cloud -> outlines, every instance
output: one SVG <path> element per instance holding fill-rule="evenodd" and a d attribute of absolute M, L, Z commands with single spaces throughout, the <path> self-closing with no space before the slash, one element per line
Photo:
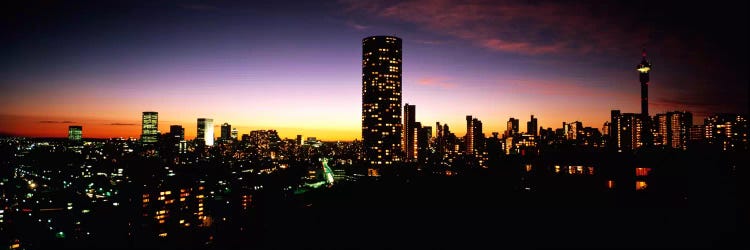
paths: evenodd
<path fill-rule="evenodd" d="M 352 21 L 347 21 L 346 24 L 347 26 L 359 31 L 361 31 L 366 30 L 370 28 L 370 26 L 367 26 L 356 23 Z"/>
<path fill-rule="evenodd" d="M 450 89 L 455 87 L 455 84 L 447 82 L 445 82 L 445 79 L 437 77 L 428 77 L 426 78 L 422 78 L 417 81 L 418 86 L 419 85 L 428 86 L 432 86 L 444 89 Z"/>
<path fill-rule="evenodd" d="M 539 46 L 530 43 L 524 42 L 510 42 L 504 41 L 500 39 L 489 39 L 482 42 L 483 46 L 489 49 L 497 51 L 522 51 L 527 54 L 538 54 L 559 53 L 564 47 L 564 45 L 558 43 L 558 44 Z"/>
<path fill-rule="evenodd" d="M 40 123 L 44 123 L 61 124 L 70 124 L 75 123 L 77 122 L 71 121 L 66 121 L 68 120 L 62 121 L 46 120 L 42 120 L 44 121 L 39 121 Z"/>
<path fill-rule="evenodd" d="M 555 1 L 494 1 L 472 0 L 465 1 L 451 0 L 412 0 L 391 2 L 371 1 L 343 1 L 344 11 L 352 13 L 364 13 L 387 20 L 397 20 L 415 24 L 435 33 L 469 41 L 476 46 L 495 51 L 534 55 L 545 54 L 578 53 L 596 53 L 617 51 L 623 49 L 615 45 L 625 41 L 635 41 L 644 42 L 648 36 L 648 29 L 638 26 L 632 18 L 627 19 L 628 12 L 613 12 L 608 4 L 583 4 Z"/>
<path fill-rule="evenodd" d="M 415 39 L 414 42 L 422 44 L 430 45 L 434 45 L 445 44 L 446 42 L 447 41 L 437 40 L 431 40 Z"/>
<path fill-rule="evenodd" d="M 130 123 L 109 123 L 104 125 L 120 126 L 134 126 L 138 124 Z"/>
<path fill-rule="evenodd" d="M 605 87 L 582 83 L 578 80 L 571 78 L 561 78 L 555 80 L 533 79 L 499 79 L 497 84 L 506 91 L 517 94 L 535 95 L 553 97 L 562 97 L 566 96 L 585 97 L 614 98 L 624 95 Z"/>

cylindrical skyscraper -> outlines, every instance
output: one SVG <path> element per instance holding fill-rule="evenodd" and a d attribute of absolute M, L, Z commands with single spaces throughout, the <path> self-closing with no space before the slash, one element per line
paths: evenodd
<path fill-rule="evenodd" d="M 401 151 L 402 131 L 401 118 L 402 96 L 402 39 L 391 36 L 371 36 L 363 39 L 362 44 L 363 51 L 362 61 L 362 134 L 365 153 L 365 161 L 370 165 L 376 167 L 393 164 L 401 161 Z"/>

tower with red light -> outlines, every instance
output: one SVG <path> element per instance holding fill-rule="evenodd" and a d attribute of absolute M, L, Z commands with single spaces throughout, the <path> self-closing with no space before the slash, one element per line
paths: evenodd
<path fill-rule="evenodd" d="M 641 85 L 641 101 L 642 115 L 646 117 L 650 116 L 649 115 L 648 110 L 648 84 L 650 80 L 650 71 L 652 67 L 651 63 L 646 59 L 646 52 L 643 48 L 642 55 L 642 60 L 637 67 L 637 71 L 639 72 L 639 77 Z"/>

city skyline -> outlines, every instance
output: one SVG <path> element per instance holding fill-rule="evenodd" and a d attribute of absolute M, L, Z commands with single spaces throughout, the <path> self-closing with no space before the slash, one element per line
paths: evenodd
<path fill-rule="evenodd" d="M 682 110 L 693 112 L 696 122 L 713 113 L 747 113 L 747 80 L 746 63 L 740 55 L 747 51 L 742 34 L 732 41 L 722 40 L 727 34 L 710 28 L 712 23 L 741 20 L 732 14 L 719 20 L 687 21 L 700 8 L 688 5 L 688 12 L 679 15 L 665 3 L 658 3 L 647 13 L 637 12 L 647 2 L 636 2 L 635 6 L 576 4 L 568 6 L 552 2 L 538 3 L 539 14 L 516 14 L 504 19 L 498 17 L 530 6 L 513 2 L 493 4 L 416 1 L 397 3 L 343 2 L 301 3 L 291 9 L 268 3 L 262 6 L 233 3 L 189 4 L 170 2 L 141 5 L 52 6 L 45 12 L 24 11 L 24 5 L 14 9 L 11 46 L 3 49 L 11 56 L 2 61 L 6 77 L 1 80 L 3 107 L 0 118 L 7 125 L 0 133 L 36 137 L 66 137 L 69 125 L 83 125 L 85 138 L 140 137 L 140 113 L 149 110 L 159 112 L 159 131 L 166 132 L 171 124 L 184 126 L 186 140 L 196 137 L 195 118 L 213 117 L 216 127 L 227 121 L 242 134 L 261 129 L 276 129 L 283 139 L 300 134 L 326 140 L 360 140 L 361 39 L 368 36 L 394 34 L 404 39 L 403 78 L 403 101 L 420 107 L 415 120 L 428 124 L 438 122 L 452 126 L 458 137 L 464 134 L 463 119 L 468 114 L 482 120 L 485 133 L 503 132 L 508 117 L 520 117 L 523 124 L 531 114 L 538 119 L 538 126 L 557 128 L 564 122 L 582 121 L 584 125 L 599 128 L 610 119 L 610 110 L 639 111 L 639 85 L 633 64 L 644 46 L 655 69 L 649 89 L 651 114 Z M 563 26 L 597 19 L 602 10 L 618 9 L 611 22 L 584 28 L 582 39 Z M 581 10 L 583 14 L 556 26 L 540 15 L 548 13 L 569 17 L 567 10 Z M 530 29 L 523 33 L 504 26 L 488 30 L 486 37 L 477 32 L 500 21 Z M 451 8 L 458 8 L 450 22 L 442 19 L 445 15 L 412 16 L 408 13 L 442 13 Z M 655 16 L 663 10 L 678 23 Z M 308 31 L 304 22 L 321 27 L 318 31 Z M 269 25 L 290 27 L 279 31 L 267 29 Z M 475 22 L 482 23 L 478 28 L 463 29 Z M 191 21 L 215 18 L 211 23 Z M 615 27 L 622 30 L 595 33 Z M 134 15 L 143 15 L 143 20 L 133 20 Z M 645 29 L 635 24 L 650 22 Z M 73 9 L 68 15 L 58 10 Z M 626 19 L 626 13 L 640 14 Z M 479 10 L 488 6 L 489 12 Z"/>

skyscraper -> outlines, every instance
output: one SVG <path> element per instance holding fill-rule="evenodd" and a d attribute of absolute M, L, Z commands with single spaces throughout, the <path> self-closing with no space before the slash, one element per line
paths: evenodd
<path fill-rule="evenodd" d="M 401 116 L 402 96 L 402 42 L 400 38 L 389 36 L 371 36 L 363 39 L 362 44 L 363 53 L 362 58 L 362 135 L 365 154 L 364 160 L 369 164 L 376 167 L 393 164 L 400 161 L 402 133 Z"/>
<path fill-rule="evenodd" d="M 512 117 L 508 119 L 507 125 L 506 136 L 512 136 L 519 133 L 519 119 L 516 119 Z"/>
<path fill-rule="evenodd" d="M 537 120 L 532 114 L 529 122 L 527 122 L 527 134 L 533 135 L 536 136 L 537 134 L 538 127 L 537 126 Z"/>
<path fill-rule="evenodd" d="M 610 142 L 612 148 L 618 151 L 631 151 L 643 146 L 644 139 L 642 138 L 643 126 L 642 114 L 626 113 L 622 113 L 618 110 L 611 110 L 610 135 L 611 139 Z"/>
<path fill-rule="evenodd" d="M 147 111 L 142 113 L 142 127 L 141 142 L 145 144 L 149 144 L 157 142 L 159 132 L 158 131 L 158 112 Z"/>
<path fill-rule="evenodd" d="M 689 131 L 692 126 L 692 113 L 688 112 L 682 112 L 676 111 L 667 113 L 669 125 L 669 132 L 668 136 L 669 140 L 669 146 L 676 149 L 687 149 L 687 143 L 689 136 Z"/>
<path fill-rule="evenodd" d="M 170 136 L 169 138 L 170 142 L 174 147 L 174 148 L 178 150 L 177 152 L 180 153 L 184 153 L 187 151 L 187 147 L 184 135 L 186 133 L 185 132 L 184 128 L 180 125 L 171 125 L 170 128 Z"/>
<path fill-rule="evenodd" d="M 230 124 L 225 122 L 225 123 L 221 125 L 220 139 L 223 141 L 227 141 L 231 140 L 231 126 Z"/>
<path fill-rule="evenodd" d="M 473 136 L 472 135 L 473 141 L 473 153 L 478 156 L 482 154 L 484 151 L 484 139 L 483 126 L 481 121 L 477 118 L 473 118 L 472 124 L 473 126 L 472 132 Z"/>
<path fill-rule="evenodd" d="M 468 155 L 472 155 L 474 152 L 474 120 L 471 115 L 467 115 L 466 118 L 466 127 L 465 144 L 465 154 Z"/>
<path fill-rule="evenodd" d="M 405 154 L 405 161 L 412 161 L 416 160 L 417 139 L 416 132 L 418 128 L 415 125 L 415 105 L 409 105 L 408 103 L 404 105 L 403 124 L 403 133 L 402 135 L 403 139 L 402 144 L 403 150 Z"/>
<path fill-rule="evenodd" d="M 68 133 L 68 139 L 72 141 L 81 141 L 82 137 L 82 126 L 69 126 Z"/>
<path fill-rule="evenodd" d="M 197 118 L 197 132 L 196 141 L 198 145 L 207 146 L 213 146 L 214 142 L 214 134 L 213 119 L 207 118 Z"/>
<path fill-rule="evenodd" d="M 421 124 L 417 123 L 418 127 L 420 127 L 418 130 L 417 142 L 418 148 L 417 154 L 418 158 L 418 162 L 423 164 L 427 161 L 430 149 L 429 148 L 429 142 L 432 135 L 432 127 L 428 126 L 421 126 Z"/>
<path fill-rule="evenodd" d="M 171 125 L 170 128 L 170 135 L 176 139 L 176 141 L 180 141 L 184 140 L 184 128 L 180 125 Z"/>

